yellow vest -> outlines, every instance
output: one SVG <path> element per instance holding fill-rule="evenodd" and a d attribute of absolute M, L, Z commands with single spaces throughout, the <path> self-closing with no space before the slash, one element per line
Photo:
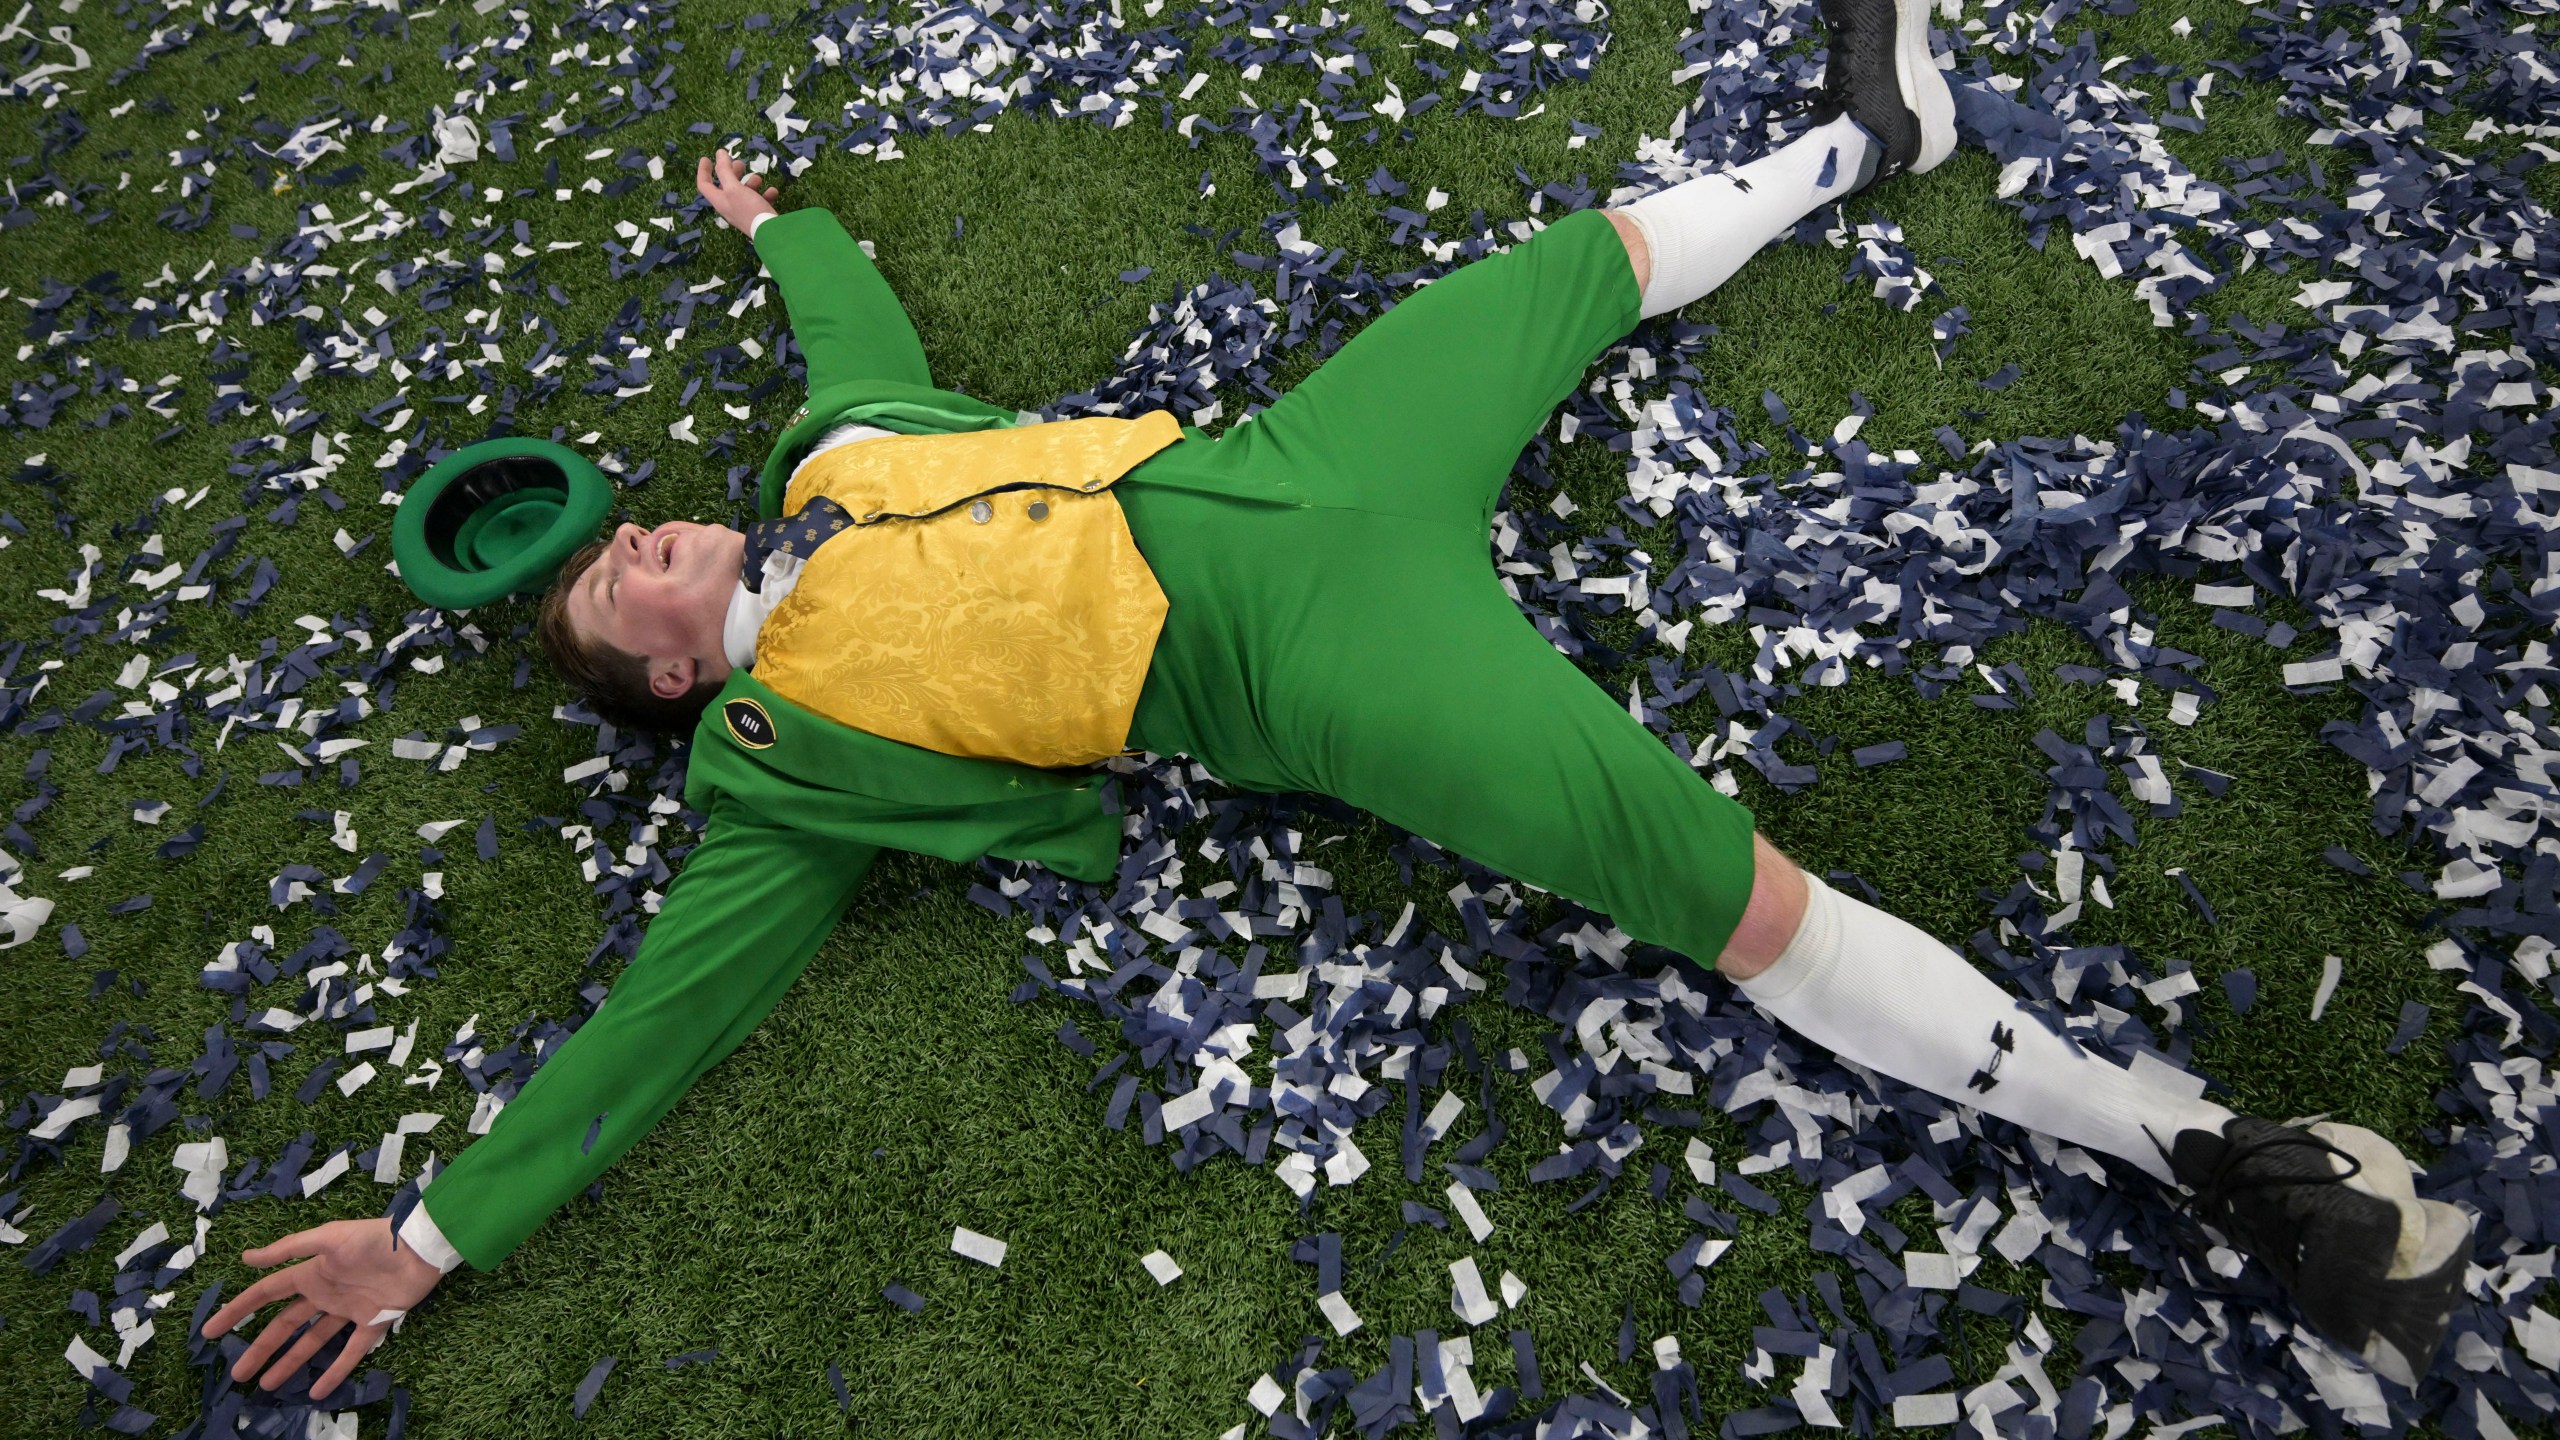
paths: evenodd
<path fill-rule="evenodd" d="M 788 483 L 782 510 L 790 516 L 820 494 L 843 506 L 855 523 L 819 547 L 757 634 L 754 678 L 788 701 L 850 727 L 947 754 L 1059 767 L 1089 764 L 1122 753 L 1167 604 L 1109 488 L 1149 456 L 1183 437 L 1174 415 L 1159 410 L 1133 419 L 1098 417 L 955 434 L 880 436 L 829 450 L 801 464 Z"/>

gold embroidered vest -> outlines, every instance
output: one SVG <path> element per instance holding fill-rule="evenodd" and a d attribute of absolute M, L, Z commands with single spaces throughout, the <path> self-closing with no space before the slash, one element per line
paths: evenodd
<path fill-rule="evenodd" d="M 1134 418 L 1096 417 L 956 434 L 880 436 L 829 450 L 801 464 L 788 483 L 782 511 L 794 515 L 817 494 L 843 505 L 855 523 L 819 547 L 758 632 L 753 676 L 776 694 L 841 724 L 938 752 L 1049 767 L 1085 765 L 1122 753 L 1167 604 L 1110 488 L 1130 469 L 1183 436 L 1174 415 L 1160 411 Z"/>

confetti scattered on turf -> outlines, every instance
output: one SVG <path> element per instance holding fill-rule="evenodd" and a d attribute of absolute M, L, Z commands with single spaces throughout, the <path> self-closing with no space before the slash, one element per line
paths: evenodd
<path fill-rule="evenodd" d="M 1634 613 L 1645 642 L 1632 713 L 1716 784 L 1738 761 L 1785 793 L 1824 777 L 1782 757 L 1783 706 L 1868 664 L 1936 699 L 2029 614 L 2058 617 L 2088 635 L 2124 703 L 2076 737 L 2043 735 L 2054 815 L 1975 950 L 2080 1042 L 2178 1069 L 2189 1039 L 2149 989 L 2188 972 L 2070 934 L 2137 815 L 2172 819 L 2187 780 L 2219 794 L 2248 780 L 2188 768 L 2172 782 L 2155 749 L 2220 697 L 2131 618 L 2121 577 L 2155 571 L 2289 597 L 2317 619 L 2316 654 L 2237 603 L 2215 621 L 2284 652 L 2286 684 L 2364 702 L 2324 737 L 2373 781 L 2377 834 L 2441 850 L 2414 887 L 2445 903 L 2431 965 L 2461 975 L 2471 1009 L 2446 1027 L 2455 1120 L 2421 1193 L 2482 1217 L 2454 1339 L 2413 1400 L 2344 1365 L 2294 1329 L 2262 1266 L 2209 1274 L 2163 1208 L 2117 1167 L 1851 1071 L 1773 1030 L 1726 986 L 1586 913 L 1533 929 L 1516 887 L 1470 866 L 1454 897 L 1462 935 L 1347 911 L 1294 830 L 1263 799 L 1227 793 L 1177 763 L 1116 768 L 1130 835 L 1117 885 L 989 862 L 987 892 L 1023 916 L 1062 974 L 1034 968 L 1030 992 L 1089 1007 L 1138 1056 L 1105 1103 L 1186 1172 L 1216 1155 L 1265 1167 L 1302 1200 L 1372 1167 L 1350 1139 L 1359 1122 L 1473 1080 L 1487 1129 L 1444 1159 L 1451 1197 L 1502 1184 L 1616 1185 L 1648 1132 L 1708 1103 L 1824 1196 L 1808 1232 L 1857 1270 L 1864 1310 L 1850 1322 L 1833 1295 L 1762 1297 L 1773 1311 L 1748 1373 L 1770 1393 L 1726 1433 L 1771 1433 L 1811 1422 L 1951 1424 L 1951 1370 L 1923 1292 L 1958 1284 L 1985 1249 L 2041 1269 L 2055 1304 L 2084 1317 L 2060 1392 L 2043 1376 L 2053 1337 L 2021 1326 L 1995 1413 L 2066 1434 L 2157 1432 L 2215 1413 L 2258 1433 L 2406 1420 L 2496 1437 L 2560 1414 L 2560 1332 L 2545 1301 L 2560 1197 L 2525 1160 L 2549 1155 L 2551 894 L 2560 866 L 2538 850 L 2550 737 L 2559 239 L 2514 166 L 2474 165 L 2424 121 L 2458 99 L 2465 147 L 2547 125 L 2560 85 L 2527 3 L 2447 7 L 2424 17 L 2330 6 L 2253 13 L 2246 76 L 2317 127 L 2304 154 L 2271 156 L 2232 186 L 2191 173 L 2160 140 L 2213 105 L 2209 71 L 2113 64 L 2074 4 L 1990 7 L 1980 30 L 1948 31 L 1966 137 L 1999 162 L 1998 199 L 2121 282 L 2199 357 L 2167 416 L 2129 417 L 2114 433 L 1878 454 L 1851 417 L 1796 417 L 1775 391 L 1760 399 L 1791 448 L 1747 442 L 1723 402 L 1676 373 L 1706 328 L 1666 318 L 1612 349 L 1523 458 L 1495 533 L 1569 558 L 1516 578 L 1523 609 L 1564 653 L 1601 665 L 1621 656 L 1592 621 Z M 81 725 L 109 737 L 101 774 L 152 748 L 216 769 L 203 821 L 160 843 L 166 860 L 218 843 L 229 759 L 238 782 L 318 795 L 360 790 L 366 764 L 454 769 L 519 737 L 475 718 L 402 714 L 408 733 L 375 750 L 348 730 L 489 637 L 462 616 L 278 618 L 274 643 L 254 659 L 156 653 L 185 606 L 247 617 L 280 580 L 257 547 L 268 527 L 354 525 L 453 448 L 572 383 L 607 401 L 671 381 L 637 353 L 678 327 L 744 313 L 748 276 L 701 275 L 706 215 L 688 195 L 659 205 L 649 158 L 607 139 L 615 118 L 677 103 L 652 37 L 665 7 L 613 3 L 569 13 L 560 27 L 606 51 L 582 118 L 265 116 L 258 151 L 314 187 L 274 233 L 216 215 L 199 167 L 241 163 L 210 142 L 169 159 L 174 184 L 149 201 L 37 176 L 12 182 L 0 232 L 44 206 L 213 232 L 245 254 L 215 276 L 48 277 L 29 313 L 0 428 L 39 432 L 84 396 L 69 360 L 109 332 L 168 345 L 211 384 L 134 379 L 109 423 L 262 426 L 223 482 L 163 495 L 153 514 L 213 501 L 223 520 L 195 555 L 162 555 L 154 523 L 122 528 L 37 591 L 56 638 L 0 637 L 0 724 L 38 741 Z M 1374 96 L 1358 82 L 1364 43 L 1346 19 L 1276 33 L 1274 3 L 1234 7 L 1250 23 L 1139 29 L 1095 15 L 999 4 L 917 29 L 856 10 L 808 11 L 806 75 L 832 68 L 855 83 L 841 115 L 801 114 L 788 87 L 738 82 L 773 130 L 740 145 L 792 173 L 845 155 L 892 159 L 901 134 L 959 132 L 1010 110 L 1237 137 L 1287 206 L 1365 185 L 1416 260 L 1401 274 L 1346 270 L 1284 210 L 1232 254 L 1254 280 L 1163 293 L 1118 373 L 1043 417 L 1167 410 L 1216 424 L 1216 392 L 1265 380 L 1424 280 L 1528 238 L 1538 217 L 1459 219 L 1427 177 L 1343 174 L 1307 115 L 1390 131 L 1442 105 L 1493 123 L 1534 113 L 1544 88 L 1585 78 L 1608 33 L 1600 6 L 1408 2 L 1391 13 L 1436 87 Z M 325 917 L 388 874 L 406 919 L 376 957 L 320 924 L 314 940 L 223 936 L 203 987 L 232 998 L 230 1016 L 156 1058 L 102 1049 L 113 1073 L 30 1095 L 7 1116 L 29 1168 L 94 1126 L 129 1146 L 181 1121 L 192 1101 L 281 1104 L 268 1074 L 303 1026 L 368 1030 L 405 988 L 432 983 L 447 947 L 437 891 L 316 798 L 306 817 L 328 864 L 266 877 L 268 903 Z M 1512 1332 L 1517 1388 L 1479 1394 L 1467 1336 L 1399 1335 L 1368 1377 L 1299 1350 L 1244 1397 L 1278 1435 L 1447 1415 L 1461 1428 L 1524 1418 L 1600 1435 L 1712 1427 L 1670 1350 L 1649 1393 L 1549 1398 L 1524 1331 Z M 371 290 L 445 311 L 500 274 L 520 316 L 559 301 L 525 237 L 456 220 L 474 167 L 554 139 L 601 147 L 558 183 L 627 198 L 635 222 L 597 243 L 636 303 L 596 342 L 608 364 L 562 369 L 572 346 L 537 317 L 531 347 L 490 321 L 467 341 L 400 341 Z M 1820 73 L 1801 35 L 1812 7 L 1710 2 L 1690 18 L 1680 133 L 1608 193 L 1520 175 L 1549 217 L 1752 158 L 1783 135 L 1770 110 Z M 596 726 L 594 767 L 548 827 L 590 865 L 604 926 L 595 954 L 628 959 L 682 795 L 678 748 Z M 210 1136 L 167 1182 L 198 1213 L 119 1257 L 113 1314 L 148 1318 L 201 1255 L 215 1205 L 258 1196 L 305 1200 L 380 1152 L 312 1129 L 274 1156 L 231 1156 Z M 56 106 L 246 42 L 318 62 L 315 12 L 259 3 L 154 29 L 123 70 L 22 23 L 0 104 Z M 1476 1166 L 1503 1132 L 1486 1057 L 1443 1007 L 1482 990 L 1556 1024 L 1535 1076 L 1567 1151 L 1522 1176 Z M 466 1025 L 381 1072 L 474 1098 L 466 1131 L 480 1134 L 570 1026 L 550 1019 Z M 51 928 L 79 960 L 81 927 L 51 922 L 70 871 L 25 828 L 60 794 L 39 748 L 0 839 L 0 949 Z M 1662 561 L 1547 518 L 1560 443 L 1606 444 L 1626 457 L 1625 521 L 1673 524 L 1684 545 Z M 1849 252 L 1847 275 L 1900 312 L 1940 289 L 1899 226 L 1847 206 L 1808 218 L 1798 238 Z M 36 1274 L 164 1224 L 109 1200 L 0 1235 Z M 337 1352 L 324 1348 L 294 1387 L 207 1391 L 205 1430 L 298 1435 L 328 1422 L 307 1385 Z M 1201 92 L 1200 60 L 1303 70 L 1321 98 L 1303 110 Z M 76 475 L 28 457 L 0 529 L 69 534 Z M 138 666 L 114 689 L 64 696 L 37 669 L 51 646 L 131 647 Z M 251 374 L 222 327 L 307 325 L 309 373 Z M 2039 379 L 1972 336 L 1963 306 L 1930 327 L 1988 393 Z M 1726 1203 L 1776 1212 L 1734 1158 L 1693 1174 L 1699 1224 L 1730 1234 Z M 2286 275 L 2306 324 L 2204 303 L 2254 268 Z M 128 1434 L 156 1422 L 131 1401 L 130 1354 L 69 1360 Z M 1759 655 L 1733 671 L 1687 658 L 1694 624 L 1763 627 Z M 479 84 L 534 65 L 526 40 L 498 31 L 446 57 Z M 473 372 L 481 344 L 507 349 L 459 394 L 415 394 L 385 377 L 390 362 Z M 1934 1207 L 1943 1250 L 1911 1249 L 1877 1216 L 1918 1193 Z M 1342 1334 L 1357 1327 L 1336 1243 L 1308 1298 Z M 1162 877 L 1187 840 L 1237 888 L 1214 901 Z M 1604 1069 L 1568 1038 L 1614 1027 L 1661 1058 Z M 390 1401 L 400 1434 L 407 1395 L 378 1367 L 332 1398 L 328 1413 Z M 1666 1262 L 1682 1300 L 1728 1242 L 1699 1232 Z M 359 283 L 323 259 L 350 234 L 386 256 Z M 345 1061 L 315 1069 L 293 1099 L 326 1116 Z M 656 463 L 608 449 L 599 460 L 624 486 L 648 483 Z M 1731 728 L 1680 730 L 1671 709 L 1703 698 Z M 2388 1050 L 2428 1029 L 2428 1008 L 2403 1003 Z M 302 386 L 318 376 L 363 398 L 325 410 Z M 584 1418 L 615 1361 L 597 1362 L 571 1403 Z M 183 1331 L 208 1371 L 239 1350 Z M 493 815 L 473 827 L 471 856 L 498 860 Z M 2234 1012 L 2257 998 L 2248 971 L 2223 975 Z M 1908 758 L 1902 741 L 1852 752 L 1860 767 Z M 158 824 L 169 802 L 131 798 L 124 814 Z M 1399 1060 L 1403 1082 L 1337 1084 Z M 1098 1047 L 1071 1019 L 1059 1040 L 1081 1056 Z M 2196 914 L 2218 924 L 2201 886 L 2178 874 Z M 413 1204 L 424 1173 L 397 1185 L 391 1213 Z"/>

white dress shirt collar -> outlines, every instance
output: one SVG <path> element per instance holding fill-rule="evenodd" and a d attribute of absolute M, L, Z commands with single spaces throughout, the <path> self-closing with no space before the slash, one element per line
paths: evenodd
<path fill-rule="evenodd" d="M 733 592 L 724 619 L 722 640 L 724 654 L 734 669 L 751 669 L 754 663 L 757 637 L 767 616 L 792 590 L 805 563 L 802 558 L 777 549 L 767 555 L 763 564 L 759 591 L 749 591 L 742 578 Z"/>

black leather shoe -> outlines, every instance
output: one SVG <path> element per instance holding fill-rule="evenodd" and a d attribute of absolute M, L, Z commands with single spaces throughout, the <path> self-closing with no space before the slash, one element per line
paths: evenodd
<path fill-rule="evenodd" d="M 2237 1248 L 2268 1266 L 2316 1332 L 2411 1390 L 2431 1367 L 2446 1332 L 2470 1255 L 2472 1218 L 2453 1204 L 2416 1198 L 2408 1164 L 2395 1148 L 2369 1129 L 2326 1122 L 2300 1128 L 2241 1115 L 2228 1122 L 2220 1135 L 2199 1128 L 2180 1131 L 2168 1153 L 2177 1178 L 2195 1192 L 2192 1209 Z"/>
<path fill-rule="evenodd" d="M 1928 46 L 1929 0 L 1820 0 L 1830 46 L 1823 87 L 1811 111 L 1818 124 L 1846 114 L 1884 145 L 1883 159 L 1858 190 L 1895 174 L 1924 172 L 1937 166 L 1953 151 L 1955 138 L 1953 96 Z"/>

